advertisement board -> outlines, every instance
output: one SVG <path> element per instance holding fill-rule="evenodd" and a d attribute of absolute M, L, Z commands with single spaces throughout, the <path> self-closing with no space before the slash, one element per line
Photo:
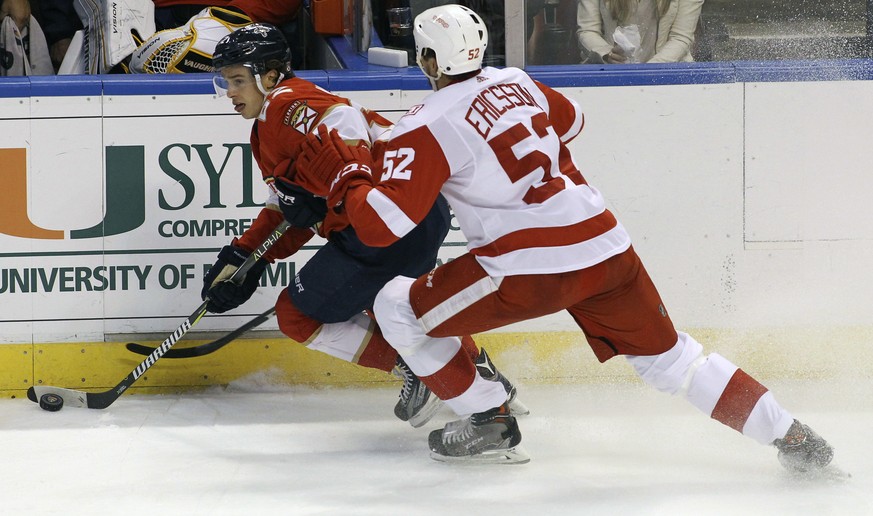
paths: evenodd
<path fill-rule="evenodd" d="M 191 94 L 174 96 L 107 96 L 95 103 L 82 97 L 68 97 L 56 116 L 43 107 L 38 117 L 0 119 L 0 162 L 5 184 L 0 199 L 5 208 L 0 216 L 0 343 L 103 341 L 108 335 L 169 332 L 199 304 L 203 273 L 212 265 L 219 249 L 248 228 L 260 211 L 268 193 L 248 143 L 251 124 L 233 112 L 227 99 Z M 204 317 L 197 330 L 230 330 L 270 307 L 297 272 L 325 241 L 316 236 L 293 257 L 271 265 L 262 277 L 262 286 L 249 303 L 225 315 Z M 440 256 L 441 261 L 459 255 L 465 243 L 455 227 Z M 263 327 L 276 328 L 273 320 Z M 39 98 L 25 99 L 35 104 Z"/>

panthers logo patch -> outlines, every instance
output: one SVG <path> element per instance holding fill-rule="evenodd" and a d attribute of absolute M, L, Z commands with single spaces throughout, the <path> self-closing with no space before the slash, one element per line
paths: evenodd
<path fill-rule="evenodd" d="M 287 109 L 283 119 L 284 124 L 293 128 L 303 134 L 310 133 L 318 117 L 318 112 L 309 107 L 305 102 L 296 101 Z"/>

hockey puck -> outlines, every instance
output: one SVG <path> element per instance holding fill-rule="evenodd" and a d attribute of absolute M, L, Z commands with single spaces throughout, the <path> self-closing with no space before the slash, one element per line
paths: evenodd
<path fill-rule="evenodd" d="M 44 410 L 53 412 L 61 410 L 63 406 L 63 398 L 55 394 L 47 393 L 41 396 L 39 400 L 39 406 Z"/>

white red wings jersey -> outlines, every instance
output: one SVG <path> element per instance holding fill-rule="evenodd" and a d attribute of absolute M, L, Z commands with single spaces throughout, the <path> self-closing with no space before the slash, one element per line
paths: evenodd
<path fill-rule="evenodd" d="M 275 177 L 284 176 L 293 180 L 294 170 L 293 163 L 306 134 L 323 124 L 332 129 L 337 129 L 340 136 L 349 141 L 361 140 L 377 148 L 376 142 L 384 145 L 392 126 L 391 122 L 381 116 L 358 105 L 346 98 L 335 95 L 306 80 L 294 77 L 283 81 L 272 90 L 266 98 L 260 114 L 253 127 L 251 135 L 251 149 L 270 191 L 266 204 L 267 210 L 278 211 L 278 201 L 277 192 L 273 184 Z M 263 213 L 253 224 L 252 228 L 241 237 L 238 246 L 255 249 L 265 237 L 283 217 L 279 215 Z M 345 214 L 330 210 L 324 222 L 320 225 L 319 232 L 324 237 L 347 226 L 348 220 Z M 267 258 L 286 258 L 300 247 L 277 245 Z M 292 228 L 289 233 L 309 232 L 307 228 Z M 303 235 L 294 235 L 293 241 L 299 242 Z"/>
<path fill-rule="evenodd" d="M 359 238 L 371 245 L 387 245 L 411 230 L 424 216 L 440 192 L 446 197 L 468 242 L 468 248 L 491 276 L 566 272 L 592 266 L 630 247 L 629 235 L 607 209 L 600 192 L 586 183 L 565 144 L 581 131 L 584 119 L 578 104 L 515 68 L 497 69 L 488 67 L 475 77 L 448 86 L 428 96 L 422 105 L 415 106 L 396 124 L 382 160 L 374 173 L 380 181 L 373 189 L 363 185 L 350 188 L 345 201 Z"/>

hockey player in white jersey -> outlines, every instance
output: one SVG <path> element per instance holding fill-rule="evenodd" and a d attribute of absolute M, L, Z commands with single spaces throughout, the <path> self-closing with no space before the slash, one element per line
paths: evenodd
<path fill-rule="evenodd" d="M 718 353 L 705 354 L 696 339 L 675 329 L 660 296 L 632 246 L 630 236 L 607 208 L 600 192 L 585 181 L 566 145 L 581 131 L 584 119 L 578 104 L 515 68 L 480 68 L 488 34 L 479 16 L 463 6 L 447 5 L 424 11 L 414 20 L 417 62 L 436 90 L 397 123 L 381 163 L 371 164 L 369 153 L 343 143 L 336 134 L 319 127 L 320 140 L 310 136 L 299 159 L 298 179 L 314 192 L 327 197 L 329 207 L 342 206 L 361 240 L 371 245 L 387 245 L 411 231 L 440 192 L 447 198 L 469 243 L 468 253 L 418 278 L 396 277 L 379 292 L 374 309 L 385 336 L 415 373 L 462 418 L 430 433 L 431 457 L 445 461 L 527 462 L 528 456 L 520 445 L 521 435 L 502 388 L 483 379 L 461 348 L 457 335 L 473 334 L 566 309 L 573 316 L 600 362 L 622 354 L 646 383 L 666 393 L 682 396 L 703 413 L 761 443 L 777 446 L 780 462 L 792 471 L 822 470 L 832 460 L 833 448 L 781 406 L 767 388 Z"/>

